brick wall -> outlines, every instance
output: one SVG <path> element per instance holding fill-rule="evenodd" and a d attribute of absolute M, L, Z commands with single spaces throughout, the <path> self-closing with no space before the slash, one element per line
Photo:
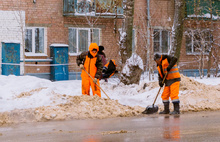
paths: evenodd
<path fill-rule="evenodd" d="M 26 56 L 27 59 L 44 59 L 50 57 L 50 51 L 49 46 L 54 43 L 61 43 L 68 44 L 68 27 L 90 27 L 86 18 L 81 16 L 75 17 L 63 17 L 63 0 L 37 0 L 35 5 L 32 0 L 22 0 L 18 2 L 14 0 L 13 1 L 9 0 L 5 0 L 2 2 L 0 2 L 0 9 L 6 11 L 11 10 L 20 10 L 25 11 L 25 22 L 27 27 L 43 27 L 47 28 L 47 56 L 36 56 L 32 57 L 30 56 Z M 113 58 L 114 59 L 118 59 L 118 47 L 117 43 L 119 38 L 114 32 L 114 19 L 106 18 L 97 18 L 99 19 L 93 18 L 89 21 L 97 20 L 94 26 L 100 28 L 102 37 L 101 38 L 101 44 L 105 47 L 105 51 L 109 60 Z M 49 67 L 26 67 L 25 69 L 26 73 L 37 73 L 35 72 L 41 73 L 49 71 Z M 76 56 L 69 56 L 70 68 L 69 66 L 70 71 L 74 71 L 79 69 L 75 66 Z M 116 21 L 120 24 L 120 19 Z M 35 64 L 35 62 L 31 63 L 26 64 Z M 40 61 L 38 64 L 42 64 Z"/>
<path fill-rule="evenodd" d="M 147 51 L 150 50 L 150 55 L 149 53 L 150 59 L 149 64 L 153 64 L 155 70 L 155 64 L 153 60 L 153 30 L 156 29 L 163 29 L 171 31 L 174 14 L 174 1 L 168 0 L 150 0 L 150 4 L 149 2 L 150 8 L 150 30 L 150 45 L 148 48 L 147 45 L 148 41 L 147 28 L 148 15 L 147 10 L 147 0 L 137 0 L 139 1 L 135 1 L 135 8 L 134 15 L 135 13 L 134 22 L 134 26 L 136 31 L 137 41 L 136 52 L 142 57 L 144 64 L 145 65 L 146 65 L 147 57 Z"/>
<path fill-rule="evenodd" d="M 96 18 L 80 16 L 70 17 L 63 17 L 63 0 L 37 0 L 35 5 L 32 0 L 20 0 L 19 2 L 16 0 L 2 0 L 0 3 L 0 12 L 4 11 L 24 11 L 25 15 L 25 25 L 28 27 L 43 27 L 47 28 L 47 56 L 26 56 L 26 58 L 31 59 L 41 59 L 50 58 L 50 51 L 49 46 L 54 43 L 59 43 L 68 44 L 68 27 L 91 27 L 91 25 L 88 25 L 88 19 L 95 22 L 93 26 L 101 29 L 101 43 L 99 43 L 105 47 L 105 52 L 107 56 L 108 60 L 113 59 L 119 59 L 119 44 L 118 46 L 119 37 L 116 29 L 116 34 L 114 28 L 118 29 L 121 27 L 122 19 L 104 18 Z M 151 28 L 151 42 L 150 49 L 152 54 L 153 49 L 152 40 L 152 34 L 153 28 L 160 28 L 164 29 L 171 30 L 174 14 L 174 2 L 170 0 L 150 0 Z M 147 0 L 135 0 L 135 8 L 134 25 L 136 32 L 137 37 L 136 46 L 137 52 L 143 59 L 145 64 L 147 51 L 145 47 L 146 47 L 146 35 L 142 34 L 146 32 L 147 10 L 146 8 L 147 4 Z M 27 67 L 25 71 L 28 73 L 41 73 L 50 71 L 50 67 Z M 180 61 L 185 62 L 195 60 L 194 57 L 185 54 L 185 39 L 183 39 L 183 47 L 181 51 L 181 56 Z M 76 56 L 69 56 L 69 60 L 70 64 L 69 69 L 70 72 L 75 71 L 80 71 L 76 65 Z M 184 65 L 183 68 L 196 68 L 196 64 L 191 64 Z M 0 32 L 0 41 L 2 36 L 5 36 L 4 32 Z M 0 26 L 7 21 L 1 22 L 3 20 L 0 20 Z M 43 63 L 39 62 L 37 64 L 48 64 L 48 62 Z M 220 30 L 216 30 L 215 34 L 218 34 Z M 17 34 L 20 35 L 17 31 L 13 36 Z M 0 19 L 2 14 L 0 13 Z M 13 30 L 14 33 L 17 30 Z M 151 54 L 151 60 L 153 55 Z M 34 62 L 30 64 L 36 64 Z M 13 22 L 9 22 L 11 23 L 16 24 Z"/>
<path fill-rule="evenodd" d="M 196 21 L 187 20 L 189 21 L 185 21 L 184 26 L 184 30 L 187 30 L 188 28 L 197 29 L 201 28 L 201 31 L 207 28 L 208 30 L 209 28 L 212 32 L 213 38 L 214 43 L 213 46 L 217 47 L 215 51 L 213 53 L 215 56 L 220 55 L 219 44 L 220 43 L 218 39 L 219 37 L 220 28 L 219 30 L 220 24 L 220 22 L 218 21 L 213 21 L 213 25 L 210 24 L 212 23 L 208 20 L 202 20 L 195 22 Z M 180 68 L 181 70 L 186 69 L 199 69 L 200 62 L 199 64 L 200 56 L 200 54 L 187 54 L 186 51 L 186 40 L 185 35 L 184 33 L 182 44 L 181 55 L 179 61 L 180 59 L 179 65 L 180 63 Z M 204 57 L 204 69 L 207 69 L 208 67 L 208 54 L 205 54 Z M 211 68 L 215 69 L 215 65 L 214 62 L 213 57 L 212 55 L 211 64 Z"/>

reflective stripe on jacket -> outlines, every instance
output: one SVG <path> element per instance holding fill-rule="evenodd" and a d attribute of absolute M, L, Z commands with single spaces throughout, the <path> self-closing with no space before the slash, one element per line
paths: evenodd
<path fill-rule="evenodd" d="M 179 73 L 177 65 L 175 64 L 168 73 L 167 78 L 166 76 L 166 80 L 170 80 L 178 78 L 180 78 L 180 73 Z M 160 68 L 158 65 L 157 68 L 161 78 L 163 78 L 163 75 L 167 73 L 167 68 L 169 65 L 169 63 L 167 59 L 163 59 L 165 60 L 162 60 L 162 73 Z"/>

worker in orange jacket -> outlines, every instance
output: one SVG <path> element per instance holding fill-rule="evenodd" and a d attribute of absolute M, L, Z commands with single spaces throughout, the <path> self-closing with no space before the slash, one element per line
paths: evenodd
<path fill-rule="evenodd" d="M 97 94 L 100 98 L 101 96 L 100 88 L 97 86 L 100 86 L 99 79 L 102 73 L 102 67 L 103 67 L 102 63 L 102 59 L 100 55 L 98 54 L 99 48 L 97 44 L 95 43 L 91 43 L 89 47 L 89 51 L 82 52 L 79 56 L 78 54 L 76 61 L 78 65 L 82 70 L 81 76 L 82 80 L 82 94 L 85 95 L 90 95 L 90 84 L 92 89 L 93 95 Z M 88 72 L 91 76 L 91 77 L 86 73 Z"/>
<path fill-rule="evenodd" d="M 154 59 L 157 64 L 158 74 L 160 88 L 161 86 L 162 88 L 165 83 L 165 87 L 161 97 L 164 105 L 164 110 L 159 113 L 160 114 L 180 114 L 179 107 L 179 102 L 180 104 L 178 93 L 179 95 L 179 89 L 181 78 L 178 69 L 177 64 L 176 66 L 177 59 L 176 57 L 167 55 L 163 55 L 155 54 L 154 57 Z M 174 107 L 174 111 L 170 113 L 169 106 L 169 98 L 171 98 Z M 163 82 L 162 82 L 164 77 L 167 72 L 167 75 L 163 84 Z"/>
<path fill-rule="evenodd" d="M 117 66 L 114 59 L 112 59 L 103 67 L 103 71 L 101 72 L 103 72 L 102 76 L 105 80 L 105 78 L 109 78 L 114 75 L 114 74 L 118 72 L 116 69 Z"/>

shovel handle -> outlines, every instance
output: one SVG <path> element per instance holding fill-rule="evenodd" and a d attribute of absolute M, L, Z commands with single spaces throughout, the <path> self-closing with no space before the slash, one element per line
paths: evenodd
<path fill-rule="evenodd" d="M 95 83 L 104 93 L 107 97 L 109 100 L 110 98 L 109 97 L 101 87 L 96 83 Z M 91 79 L 93 79 L 91 75 L 83 68 L 84 71 L 88 74 Z"/>
<path fill-rule="evenodd" d="M 153 107 L 155 103 L 160 92 L 162 88 L 161 86 L 160 88 L 153 103 Z M 168 73 L 166 73 L 163 79 L 162 84 L 163 84 Z"/>

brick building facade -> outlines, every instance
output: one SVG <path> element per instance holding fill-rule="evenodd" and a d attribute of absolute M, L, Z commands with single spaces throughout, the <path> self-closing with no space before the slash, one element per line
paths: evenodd
<path fill-rule="evenodd" d="M 23 28 L 24 39 L 26 47 L 25 50 L 25 59 L 28 59 L 32 62 L 25 62 L 30 66 L 25 66 L 25 68 L 21 68 L 21 71 L 25 69 L 25 73 L 50 73 L 50 45 L 56 43 L 69 45 L 69 72 L 76 72 L 80 71 L 76 65 L 76 56 L 82 51 L 88 49 L 88 45 L 93 41 L 97 41 L 99 45 L 103 45 L 108 59 L 119 59 L 119 44 L 118 46 L 119 38 L 118 31 L 121 27 L 122 19 L 120 16 L 120 12 L 118 17 L 106 15 L 104 16 L 93 16 L 79 13 L 83 11 L 78 7 L 81 5 L 77 5 L 77 13 L 72 14 L 70 8 L 70 12 L 66 14 L 64 11 L 65 4 L 65 0 L 18 0 L 20 1 L 12 0 L 0 1 L 0 41 L 7 40 L 20 40 L 22 44 L 22 33 L 21 29 Z M 170 44 L 170 38 L 174 14 L 174 1 L 170 0 L 150 0 L 150 48 L 145 49 L 147 42 L 146 34 L 147 30 L 147 0 L 135 0 L 134 25 L 134 51 L 143 58 L 144 64 L 147 64 L 147 54 L 150 53 L 150 63 L 155 64 L 152 60 L 154 51 L 166 53 Z M 186 53 L 186 40 L 184 35 L 182 45 L 180 61 L 180 69 L 198 69 L 198 62 L 195 61 L 199 58 L 194 54 L 190 54 Z M 215 20 L 214 27 L 215 31 L 212 36 L 219 37 L 219 22 Z M 91 39 L 90 34 L 96 34 L 97 39 Z M 185 22 L 185 30 L 192 25 Z M 162 46 L 167 46 L 167 49 L 163 50 Z M 21 24 L 23 20 L 25 22 L 25 26 Z M 75 2 L 78 0 L 70 0 L 70 2 Z M 37 61 L 37 59 L 45 59 L 42 61 Z M 207 68 L 207 64 L 205 59 L 205 68 Z M 21 61 L 24 55 L 21 54 Z M 30 44 L 34 44 L 29 47 Z"/>

